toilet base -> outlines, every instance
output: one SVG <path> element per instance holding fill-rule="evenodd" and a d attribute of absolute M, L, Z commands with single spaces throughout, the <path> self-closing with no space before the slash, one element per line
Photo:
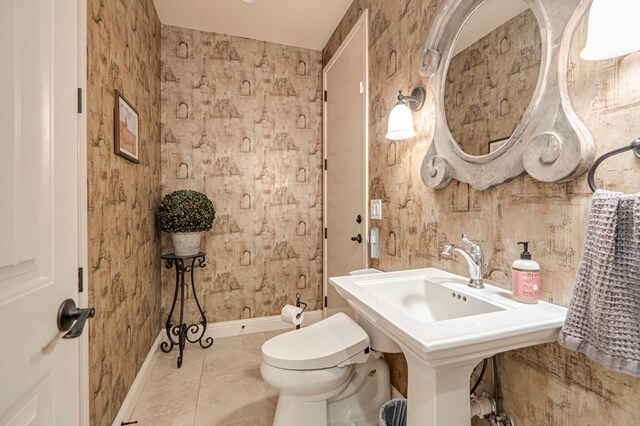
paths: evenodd
<path fill-rule="evenodd" d="M 281 391 L 278 400 L 276 410 L 273 422 L 273 426 L 296 426 L 300 425 L 311 426 L 327 426 L 327 400 L 308 400 L 297 395 L 288 395 Z"/>
<path fill-rule="evenodd" d="M 340 385 L 336 391 L 336 395 L 327 400 L 325 395 L 310 395 L 290 394 L 285 391 L 280 391 L 273 426 L 377 426 L 379 408 L 390 399 L 390 379 L 388 365 L 384 360 L 378 357 L 371 357 L 366 363 L 354 366 L 354 371 L 347 383 Z"/>
<path fill-rule="evenodd" d="M 329 401 L 329 417 L 327 425 L 336 426 L 377 426 L 380 407 L 391 398 L 391 390 L 389 369 L 385 359 L 372 357 L 365 364 L 361 365 L 362 370 L 357 372 L 351 384 L 361 381 L 356 392 L 342 398 L 340 394 Z"/>

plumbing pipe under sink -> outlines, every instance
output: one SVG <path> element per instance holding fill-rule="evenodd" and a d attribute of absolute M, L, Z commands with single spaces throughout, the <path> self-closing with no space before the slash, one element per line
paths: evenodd
<path fill-rule="evenodd" d="M 483 394 L 482 396 L 478 397 L 471 398 L 470 405 L 470 418 L 477 417 L 475 416 L 482 418 L 494 412 L 496 407 L 495 406 L 495 402 L 493 398 L 487 394 Z"/>

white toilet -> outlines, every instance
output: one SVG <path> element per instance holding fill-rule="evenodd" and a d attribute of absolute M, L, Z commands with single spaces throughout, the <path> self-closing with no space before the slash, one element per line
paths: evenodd
<path fill-rule="evenodd" d="M 390 339 L 382 334 L 374 325 L 357 315 L 358 323 L 343 313 L 338 313 L 315 324 L 277 336 L 267 341 L 262 347 L 263 361 L 260 370 L 265 381 L 280 390 L 273 426 L 377 426 L 379 408 L 390 399 L 390 381 L 388 365 L 372 347 L 386 352 L 400 352 L 399 347 Z M 370 269 L 351 272 L 352 275 L 380 272 Z"/>

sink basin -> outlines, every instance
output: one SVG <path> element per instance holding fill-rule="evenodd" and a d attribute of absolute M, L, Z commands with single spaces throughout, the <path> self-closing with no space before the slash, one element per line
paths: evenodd
<path fill-rule="evenodd" d="M 474 289 L 467 286 L 468 279 L 439 269 L 423 269 L 353 276 L 330 278 L 330 282 L 351 307 L 399 345 L 406 357 L 409 369 L 408 386 L 408 425 L 433 426 L 462 426 L 470 424 L 469 384 L 471 371 L 482 359 L 504 351 L 555 341 L 566 316 L 566 308 L 543 302 L 533 305 L 516 302 L 510 291 L 485 283 L 485 289 Z"/>
<path fill-rule="evenodd" d="M 414 278 L 395 279 L 391 282 L 387 279 L 367 281 L 360 281 L 359 285 L 367 291 L 387 302 L 396 309 L 403 310 L 405 314 L 417 321 L 423 323 L 446 320 L 499 311 L 505 308 L 456 291 L 445 286 L 435 285 L 427 279 L 419 276 Z"/>

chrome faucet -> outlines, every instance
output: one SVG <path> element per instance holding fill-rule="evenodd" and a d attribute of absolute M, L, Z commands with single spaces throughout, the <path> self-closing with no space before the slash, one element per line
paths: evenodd
<path fill-rule="evenodd" d="M 480 289 L 484 288 L 483 281 L 483 251 L 481 245 L 467 238 L 466 234 L 462 234 L 462 240 L 471 246 L 469 251 L 454 244 L 448 244 L 442 249 L 441 254 L 445 256 L 451 256 L 454 251 L 462 255 L 468 263 L 470 279 L 468 286 L 473 288 Z"/>

